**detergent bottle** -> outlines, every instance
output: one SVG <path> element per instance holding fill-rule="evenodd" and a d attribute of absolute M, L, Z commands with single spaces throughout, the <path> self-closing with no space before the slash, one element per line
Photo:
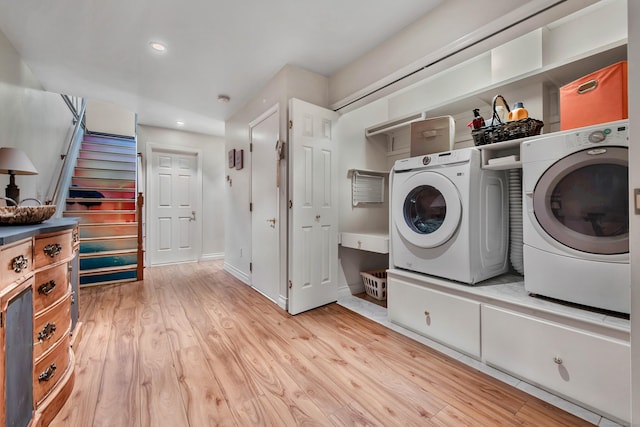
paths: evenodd
<path fill-rule="evenodd" d="M 474 118 L 471 124 L 473 129 L 477 129 L 481 128 L 485 126 L 485 122 L 483 117 L 480 114 L 479 109 L 475 109 L 473 110 Z"/>
<path fill-rule="evenodd" d="M 516 102 L 513 109 L 508 114 L 508 121 L 513 121 L 528 118 L 528 112 L 525 108 L 524 109 L 523 102 Z"/>

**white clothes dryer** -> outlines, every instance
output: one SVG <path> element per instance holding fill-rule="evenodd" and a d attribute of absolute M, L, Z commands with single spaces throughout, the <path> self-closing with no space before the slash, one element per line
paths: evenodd
<path fill-rule="evenodd" d="M 391 264 L 395 267 L 465 283 L 473 284 L 508 271 L 508 215 L 507 180 L 503 171 L 486 170 L 481 168 L 480 151 L 474 147 L 399 160 L 392 169 L 391 180 L 390 215 Z"/>
<path fill-rule="evenodd" d="M 524 142 L 521 147 L 524 201 L 523 218 L 524 288 L 531 293 L 588 306 L 625 313 L 630 311 L 628 141 L 628 121 L 619 121 L 600 125 L 560 132 L 544 137 Z"/>

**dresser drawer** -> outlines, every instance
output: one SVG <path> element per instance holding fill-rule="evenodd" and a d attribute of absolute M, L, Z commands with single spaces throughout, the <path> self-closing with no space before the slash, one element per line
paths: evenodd
<path fill-rule="evenodd" d="M 492 306 L 484 305 L 482 311 L 482 345 L 485 362 L 507 371 L 536 384 L 619 419 L 629 421 L 630 414 L 630 343 L 585 331 Z"/>
<path fill-rule="evenodd" d="M 71 306 L 71 292 L 67 286 L 68 293 L 45 311 L 36 314 L 34 322 L 34 360 L 36 360 L 64 336 L 69 335 L 71 322 L 70 312 Z"/>
<path fill-rule="evenodd" d="M 70 359 L 70 339 L 67 334 L 63 339 L 59 340 L 51 350 L 42 358 L 35 363 L 33 380 L 34 400 L 37 406 L 48 393 L 64 375 L 69 365 Z"/>
<path fill-rule="evenodd" d="M 37 272 L 35 275 L 34 302 L 34 312 L 38 313 L 60 299 L 68 290 L 69 277 L 68 276 L 68 264 L 62 264 L 55 267 Z"/>
<path fill-rule="evenodd" d="M 457 349 L 476 358 L 480 358 L 480 303 L 464 298 L 448 294 L 419 285 L 413 284 L 388 275 L 387 286 L 388 298 L 387 302 L 389 320 L 425 336 Z"/>
<path fill-rule="evenodd" d="M 11 283 L 20 279 L 33 271 L 32 248 L 32 239 L 30 238 L 2 247 L 0 251 L 0 289 Z"/>
<path fill-rule="evenodd" d="M 34 250 L 35 266 L 36 269 L 70 258 L 72 251 L 72 230 L 68 230 L 57 234 L 40 236 L 36 237 Z"/>

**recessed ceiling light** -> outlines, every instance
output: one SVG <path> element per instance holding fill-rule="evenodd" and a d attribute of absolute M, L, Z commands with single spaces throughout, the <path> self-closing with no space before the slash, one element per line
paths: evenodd
<path fill-rule="evenodd" d="M 181 127 L 185 125 L 186 124 L 182 121 L 177 121 L 176 124 L 177 126 Z"/>
<path fill-rule="evenodd" d="M 162 43 L 155 41 L 151 41 L 150 43 L 149 41 L 149 46 L 154 50 L 158 52 L 165 52 L 166 50 L 166 46 Z"/>
<path fill-rule="evenodd" d="M 217 99 L 218 99 L 218 102 L 223 103 L 228 103 L 230 101 L 230 97 L 226 95 L 219 95 Z"/>

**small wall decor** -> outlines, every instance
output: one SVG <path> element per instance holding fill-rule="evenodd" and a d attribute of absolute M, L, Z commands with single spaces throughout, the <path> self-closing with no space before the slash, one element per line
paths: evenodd
<path fill-rule="evenodd" d="M 243 151 L 245 151 L 241 149 L 235 151 L 235 166 L 236 170 L 241 170 L 243 167 Z"/>
<path fill-rule="evenodd" d="M 235 163 L 236 151 L 235 149 L 231 149 L 228 153 L 228 167 L 231 168 L 235 167 Z"/>

